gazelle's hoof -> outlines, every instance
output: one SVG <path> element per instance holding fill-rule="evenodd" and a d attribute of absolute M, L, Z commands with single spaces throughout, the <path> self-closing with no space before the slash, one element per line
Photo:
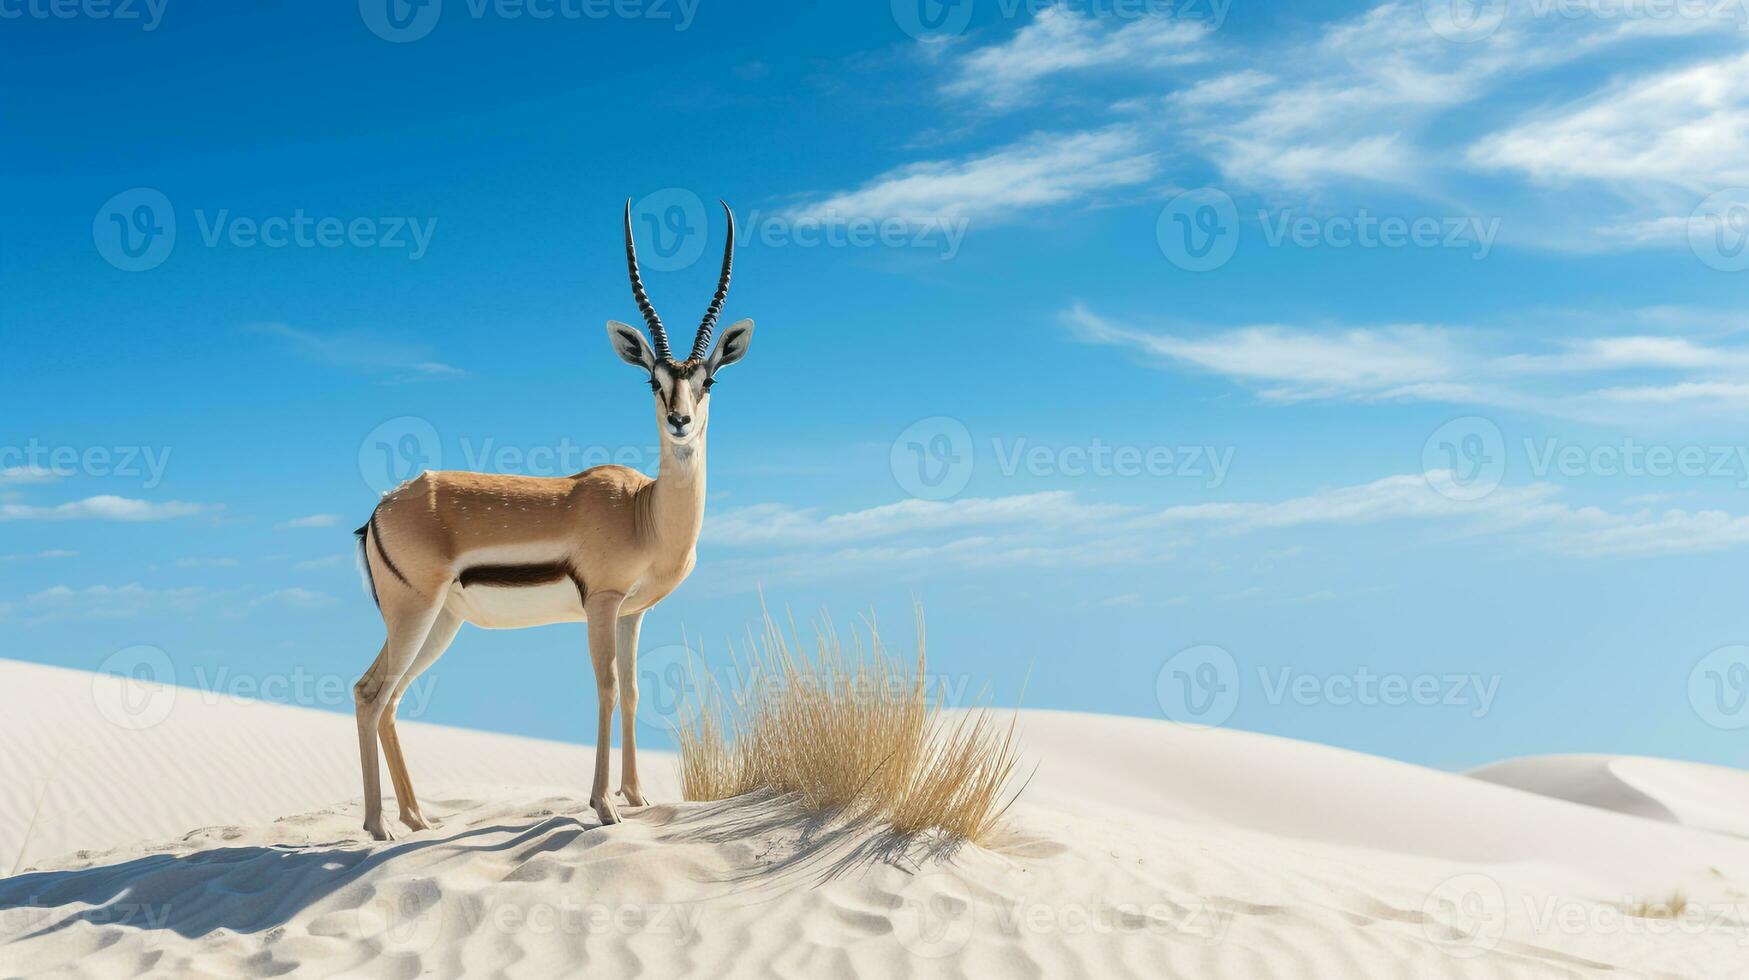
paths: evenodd
<path fill-rule="evenodd" d="M 416 832 L 429 829 L 434 825 L 428 821 L 417 811 L 403 811 L 400 816 L 401 822 L 411 830 Z"/>
<path fill-rule="evenodd" d="M 395 840 L 394 835 L 387 829 L 380 817 L 375 821 L 366 821 L 363 828 L 373 840 L 382 842 Z"/>
<path fill-rule="evenodd" d="M 603 799 L 601 800 L 592 800 L 591 805 L 599 817 L 603 825 L 619 824 L 622 820 L 615 806 L 611 800 Z"/>
<path fill-rule="evenodd" d="M 643 807 L 648 805 L 648 803 L 639 790 L 630 788 L 622 787 L 617 794 L 625 799 L 629 806 L 636 807 Z"/>

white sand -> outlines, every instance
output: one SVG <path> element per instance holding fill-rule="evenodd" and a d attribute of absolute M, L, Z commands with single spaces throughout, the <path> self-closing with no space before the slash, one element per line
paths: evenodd
<path fill-rule="evenodd" d="M 402 737 L 428 813 L 443 825 L 381 846 L 362 839 L 352 721 L 344 715 L 136 687 L 125 718 L 164 717 L 139 731 L 112 724 L 123 682 L 0 660 L 0 870 L 35 867 L 0 881 L 0 974 L 363 975 L 830 976 L 1538 977 L 1587 975 L 1725 977 L 1749 970 L 1749 842 L 1716 832 L 1741 820 L 1741 773 L 1651 760 L 1603 767 L 1656 806 L 1623 813 L 1553 797 L 1545 780 L 1522 779 L 1539 793 L 1307 743 L 1232 731 L 1192 731 L 1161 721 L 1026 711 L 1022 738 L 1039 768 L 998 846 L 939 854 L 864 831 L 835 832 L 770 801 L 677 805 L 671 756 L 644 754 L 652 797 L 664 801 L 603 830 L 585 804 L 589 749 L 408 723 Z M 1623 906 L 1662 900 L 1679 890 L 1690 904 L 1676 919 L 1626 916 Z"/>
<path fill-rule="evenodd" d="M 1699 763 L 1640 757 L 1589 755 L 1551 755 L 1506 760 L 1473 770 L 1468 774 L 1479 779 L 1548 796 L 1691 827 L 1749 838 L 1749 772 Z"/>

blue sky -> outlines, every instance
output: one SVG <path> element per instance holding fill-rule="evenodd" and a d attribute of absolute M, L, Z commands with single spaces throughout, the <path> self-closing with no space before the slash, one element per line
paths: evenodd
<path fill-rule="evenodd" d="M 654 467 L 646 382 L 611 354 L 602 321 L 635 319 L 620 251 L 619 208 L 635 200 L 651 293 L 670 324 L 694 323 L 709 299 L 725 198 L 743 236 L 725 317 L 757 320 L 757 341 L 713 398 L 709 508 L 696 575 L 647 620 L 643 642 L 657 678 L 687 636 L 717 662 L 766 603 L 849 626 L 870 610 L 903 649 L 915 599 L 927 614 L 932 670 L 966 699 L 1096 711 L 1235 725 L 1451 767 L 1542 752 L 1632 752 L 1739 764 L 1749 743 L 1749 610 L 1740 588 L 1749 528 L 1749 345 L 1743 340 L 1749 204 L 1749 9 L 1738 3 L 1531 2 L 1336 4 L 894 0 L 893 5 L 658 0 L 405 4 L 0 3 L 0 316 L 6 339 L 0 466 L 0 656 L 92 669 L 167 663 L 177 684 L 351 711 L 344 688 L 374 657 L 382 627 L 356 579 L 349 536 L 391 482 L 424 465 L 554 475 L 609 460 Z M 588 738 L 589 676 L 579 627 L 464 634 L 402 716 L 563 739 Z"/>

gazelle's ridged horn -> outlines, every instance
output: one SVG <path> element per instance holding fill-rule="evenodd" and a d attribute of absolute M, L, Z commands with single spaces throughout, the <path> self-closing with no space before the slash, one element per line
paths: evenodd
<path fill-rule="evenodd" d="M 725 302 L 730 283 L 735 243 L 735 220 L 731 209 L 724 201 L 720 201 L 727 217 L 727 237 L 718 288 L 699 328 L 691 355 L 692 360 L 699 360 L 708 354 L 714 328 Z"/>
<path fill-rule="evenodd" d="M 671 359 L 671 354 L 664 326 L 648 297 L 641 279 L 636 253 L 633 231 L 632 202 L 628 197 L 625 208 L 624 231 L 628 269 L 633 294 L 641 314 L 649 328 L 656 353 L 659 358 Z"/>

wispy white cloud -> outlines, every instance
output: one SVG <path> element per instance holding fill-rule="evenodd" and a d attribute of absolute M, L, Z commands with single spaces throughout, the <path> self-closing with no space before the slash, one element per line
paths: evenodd
<path fill-rule="evenodd" d="M 1575 104 L 1536 115 L 1479 141 L 1467 155 L 1478 166 L 1515 169 L 1541 181 L 1584 179 L 1619 184 L 1634 196 L 1643 196 L 1648 180 L 1700 193 L 1726 186 L 1749 184 L 1749 53 L 1681 67 L 1655 75 L 1625 78 Z"/>
<path fill-rule="evenodd" d="M 1749 186 L 1749 53 L 1677 66 L 1664 71 L 1626 75 L 1583 98 L 1552 109 L 1536 111 L 1477 141 L 1466 153 L 1471 166 L 1499 174 L 1526 177 L 1570 212 L 1566 246 L 1577 250 L 1690 247 L 1696 221 L 1719 220 L 1742 206 Z M 1714 232 L 1740 241 L 1742 231 L 1733 223 Z M 1695 217 L 1703 199 L 1714 209 Z M 1584 200 L 1586 207 L 1571 206 L 1572 200 Z M 1723 189 L 1724 197 L 1708 196 Z"/>
<path fill-rule="evenodd" d="M 1561 487 L 1547 482 L 1501 486 L 1478 500 L 1459 494 L 1449 471 L 1391 475 L 1367 483 L 1334 487 L 1274 501 L 1222 501 L 1152 509 L 1089 503 L 1067 493 L 982 499 L 919 509 L 911 502 L 834 515 L 776 507 L 743 508 L 735 521 L 713 516 L 706 526 L 729 523 L 728 534 L 707 542 L 730 553 L 711 562 L 705 579 L 726 591 L 877 571 L 919 577 L 969 570 L 1076 568 L 1119 569 L 1229 551 L 1236 536 L 1285 536 L 1310 528 L 1392 524 L 1417 525 L 1467 537 L 1495 536 L 1522 548 L 1584 559 L 1625 558 L 1712 551 L 1749 546 L 1749 516 L 1715 511 L 1613 509 L 1569 504 Z M 992 522 L 991 515 L 1041 514 L 1063 519 Z M 762 516 L 778 518 L 766 533 L 752 530 Z M 1260 593 L 1250 590 L 1224 598 L 1248 598 Z M 1301 596 L 1306 601 L 1336 594 Z"/>
<path fill-rule="evenodd" d="M 1387 590 L 1383 587 L 1374 586 L 1349 590 L 1338 590 L 1324 589 L 1288 598 L 1288 602 L 1306 603 L 1329 602 L 1372 595 Z"/>
<path fill-rule="evenodd" d="M 1158 159 L 1131 127 L 1116 125 L 1088 132 L 1037 135 L 996 150 L 959 159 L 914 163 L 892 170 L 860 188 L 820 198 L 790 209 L 791 220 L 832 223 L 864 218 L 901 220 L 918 226 L 952 220 L 1002 220 L 1021 210 L 1081 202 L 1102 192 L 1143 183 L 1158 171 Z"/>
<path fill-rule="evenodd" d="M 1479 11 L 1480 16 L 1501 13 L 1497 28 L 1455 44 L 1430 25 L 1428 4 L 1398 0 L 1328 25 L 1312 40 L 1248 53 L 1256 65 L 1202 83 L 1169 102 L 1184 112 L 1180 118 L 1230 178 L 1251 186 L 1304 188 L 1335 179 L 1403 183 L 1446 168 L 1451 154 L 1438 150 L 1441 118 L 1460 107 L 1472 115 L 1503 112 L 1504 100 L 1482 101 L 1527 77 L 1652 36 L 1735 31 L 1742 16 L 1659 17 L 1652 4 L 1614 4 L 1617 16 L 1547 16 L 1548 6 L 1516 1 Z M 1727 156 L 1743 139 L 1735 111 L 1718 111 L 1717 100 L 1730 88 L 1728 63 L 1677 71 L 1645 92 L 1644 80 L 1624 80 L 1635 95 L 1612 89 L 1589 116 L 1547 129 L 1549 119 L 1529 122 L 1471 152 L 1470 162 L 1492 166 L 1518 166 L 1552 176 L 1590 170 L 1703 174 L 1741 165 L 1742 153 Z M 1634 135 L 1669 130 L 1669 140 L 1636 140 Z"/>
<path fill-rule="evenodd" d="M 299 609 L 307 609 L 320 608 L 331 605 L 336 601 L 333 596 L 299 587 L 289 587 L 271 591 L 248 601 L 250 607 L 277 606 Z"/>
<path fill-rule="evenodd" d="M 1253 533 L 1319 525 L 1347 525 L 1409 520 L 1459 522 L 1471 533 L 1518 535 L 1526 547 L 1587 558 L 1626 557 L 1718 551 L 1749 545 L 1749 518 L 1718 511 L 1650 510 L 1612 511 L 1592 506 L 1575 506 L 1561 501 L 1562 489 L 1552 484 L 1504 485 L 1478 500 L 1457 499 L 1439 488 L 1453 485 L 1448 472 L 1388 476 L 1367 484 L 1335 488 L 1274 503 L 1238 503 L 1174 507 L 1137 521 L 1136 526 L 1200 524 L 1219 534 Z"/>
<path fill-rule="evenodd" d="M 1257 64 L 1212 78 L 1167 101 L 1180 127 L 1234 183 L 1265 188 L 1308 188 L 1333 180 L 1402 184 L 1426 171 L 1428 158 L 1421 148 L 1422 130 L 1435 115 L 1476 98 L 1502 73 L 1529 69 L 1538 61 L 1510 29 L 1466 46 L 1447 43 L 1429 28 L 1419 3 L 1384 3 L 1354 17 L 1327 26 L 1315 39 L 1252 55 Z"/>
<path fill-rule="evenodd" d="M 366 332 L 321 333 L 295 328 L 279 322 L 246 326 L 246 332 L 279 339 L 305 359 L 332 366 L 387 375 L 383 380 L 393 383 L 446 380 L 466 377 L 467 371 L 436 359 L 428 347 L 421 344 L 384 339 Z"/>
<path fill-rule="evenodd" d="M 1594 395 L 1601 400 L 1626 404 L 1663 406 L 1692 404 L 1699 404 L 1714 408 L 1749 408 L 1749 382 L 1701 382 L 1685 381 L 1663 385 L 1616 386 L 1599 390 Z"/>
<path fill-rule="evenodd" d="M 0 486 L 17 485 L 33 485 L 53 483 L 62 477 L 52 470 L 40 466 L 26 465 L 0 469 Z"/>
<path fill-rule="evenodd" d="M 756 586 L 808 582 L 838 576 L 877 573 L 916 578 L 967 570 L 998 571 L 1015 569 L 1109 569 L 1163 562 L 1171 558 L 1163 540 L 1149 540 L 1139 537 L 1114 537 L 1088 532 L 1078 534 L 1056 529 L 1010 529 L 996 535 L 958 535 L 945 528 L 938 534 L 905 541 L 877 542 L 825 550 L 798 545 L 754 554 L 740 554 L 718 559 L 700 572 L 707 588 L 726 593 L 744 592 Z"/>
<path fill-rule="evenodd" d="M 1085 341 L 1128 347 L 1149 355 L 1258 385 L 1267 397 L 1283 400 L 1355 396 L 1380 397 L 1427 391 L 1430 386 L 1451 387 L 1474 369 L 1474 356 L 1455 341 L 1450 331 L 1421 325 L 1318 331 L 1275 325 L 1250 326 L 1197 337 L 1144 331 L 1118 324 L 1078 305 L 1063 314 L 1064 321 Z"/>
<path fill-rule="evenodd" d="M 228 568 L 235 567 L 239 564 L 236 559 L 227 557 L 213 557 L 191 556 L 178 559 L 175 564 L 180 568 Z"/>
<path fill-rule="evenodd" d="M 149 588 L 136 583 L 119 586 L 98 585 L 80 589 L 58 585 L 30 594 L 15 602 L 0 603 L 0 618 L 20 620 L 32 625 L 75 619 L 118 619 L 133 618 L 152 612 L 186 613 L 195 609 L 210 596 L 210 591 L 199 587 L 168 589 Z"/>
<path fill-rule="evenodd" d="M 1749 351 L 1720 349 L 1685 337 L 1632 335 L 1578 339 L 1568 343 L 1564 349 L 1554 353 L 1512 355 L 1501 359 L 1500 364 L 1513 370 L 1533 372 L 1589 372 L 1640 368 L 1690 370 L 1728 368 L 1749 370 Z"/>
<path fill-rule="evenodd" d="M 997 498 L 971 498 L 946 502 L 910 500 L 840 514 L 822 515 L 816 510 L 776 504 L 751 505 L 712 515 L 703 532 L 706 541 L 737 545 L 822 545 L 874 539 L 908 533 L 1013 526 L 1062 528 L 1129 514 L 1130 507 L 1078 503 L 1070 492 L 1054 491 Z"/>
<path fill-rule="evenodd" d="M 1736 516 L 1716 510 L 1690 511 L 1672 509 L 1661 512 L 1641 511 L 1625 515 L 1609 514 L 1591 508 L 1570 513 L 1568 523 L 1572 526 L 1553 529 L 1548 542 L 1561 550 L 1580 556 L 1599 557 L 1683 554 L 1729 550 L 1749 544 L 1749 516 Z"/>
<path fill-rule="evenodd" d="M 184 616 L 198 613 L 242 617 L 263 609 L 314 609 L 330 605 L 336 600 L 327 594 L 295 587 L 272 590 L 252 595 L 249 588 L 216 589 L 200 586 L 157 588 L 131 583 L 120 586 L 100 585 L 78 588 L 60 584 L 29 594 L 17 600 L 0 603 L 0 619 L 36 625 L 73 620 L 111 620 L 158 616 Z"/>
<path fill-rule="evenodd" d="M 41 506 L 12 503 L 0 504 L 0 522 L 19 521 L 101 520 L 127 522 L 150 522 L 194 516 L 215 511 L 211 505 L 175 501 L 152 502 L 109 495 L 99 495 L 72 502 L 49 506 Z"/>
<path fill-rule="evenodd" d="M 300 529 L 333 527 L 339 524 L 341 520 L 340 514 L 322 513 L 304 516 L 289 520 L 278 525 L 278 529 Z"/>
<path fill-rule="evenodd" d="M 1624 405 L 1655 406 L 1719 414 L 1749 405 L 1749 346 L 1667 335 L 1627 334 L 1532 341 L 1533 350 L 1511 350 L 1508 343 L 1527 343 L 1502 330 L 1408 324 L 1373 327 L 1258 325 L 1211 331 L 1164 330 L 1127 325 L 1077 305 L 1061 313 L 1062 322 L 1082 341 L 1128 348 L 1164 367 L 1196 370 L 1228 378 L 1271 401 L 1342 400 L 1401 400 L 1504 407 L 1560 416 L 1604 420 L 1623 417 Z M 1624 374 L 1651 381 L 1621 385 Z"/>
<path fill-rule="evenodd" d="M 1433 204 L 1449 215 L 1495 219 L 1511 244 L 1589 250 L 1680 246 L 1700 188 L 1749 185 L 1749 55 L 1701 55 L 1663 39 L 1703 34 L 1735 35 L 1745 24 L 1741 4 L 1613 4 L 1576 13 L 1529 0 L 1486 5 L 1477 16 L 1501 15 L 1498 24 L 1456 43 L 1433 24 L 1441 4 L 1388 0 L 1306 32 L 1284 31 L 1277 40 L 1209 34 L 1203 25 L 1164 14 L 1119 19 L 1048 5 L 1010 36 L 981 46 L 925 45 L 950 108 L 1010 109 L 1048 102 L 1075 106 L 1081 117 L 1100 100 L 1121 124 L 1082 124 L 1083 130 L 896 168 L 859 188 L 805 203 L 793 214 L 813 219 L 877 216 L 933 221 L 952 214 L 996 220 L 1019 209 L 1071 203 L 1153 181 L 1165 160 L 1191 153 L 1216 165 L 1222 186 L 1234 195 L 1293 196 L 1314 210 L 1346 208 L 1363 192 L 1366 206 Z M 1157 67 L 1205 59 L 1201 77 L 1174 91 Z M 1524 92 L 1537 91 L 1536 104 L 1558 106 L 1523 114 Z M 1112 93 L 1112 77 L 1130 91 Z"/>
<path fill-rule="evenodd" d="M 75 551 L 60 549 L 53 549 L 30 553 L 24 553 L 0 555 L 0 562 L 16 562 L 59 559 L 77 557 L 79 553 Z"/>
<path fill-rule="evenodd" d="M 1009 40 L 972 51 L 958 63 L 956 76 L 943 87 L 949 95 L 977 99 L 994 109 L 1010 108 L 1037 94 L 1040 80 L 1064 73 L 1094 70 L 1132 73 L 1145 68 L 1192 63 L 1207 56 L 1199 46 L 1210 30 L 1200 22 L 1161 17 L 1122 19 L 1079 14 L 1065 5 L 1044 8 Z"/>
<path fill-rule="evenodd" d="M 1190 87 L 1172 94 L 1168 99 L 1169 104 L 1192 110 L 1223 108 L 1256 103 L 1260 95 L 1276 85 L 1276 77 L 1256 69 L 1243 69 L 1200 80 Z"/>
<path fill-rule="evenodd" d="M 1264 590 L 1257 585 L 1240 590 L 1219 594 L 1214 597 L 1216 601 L 1239 601 L 1264 596 Z"/>
<path fill-rule="evenodd" d="M 1135 521 L 1136 527 L 1179 527 L 1195 525 L 1223 535 L 1325 524 L 1365 524 L 1404 519 L 1456 518 L 1473 521 L 1522 523 L 1539 515 L 1538 509 L 1559 493 L 1559 488 L 1549 484 L 1499 488 L 1481 501 L 1465 500 L 1436 491 L 1444 473 L 1397 475 L 1360 485 L 1335 488 L 1274 503 L 1234 502 L 1174 506 Z"/>

